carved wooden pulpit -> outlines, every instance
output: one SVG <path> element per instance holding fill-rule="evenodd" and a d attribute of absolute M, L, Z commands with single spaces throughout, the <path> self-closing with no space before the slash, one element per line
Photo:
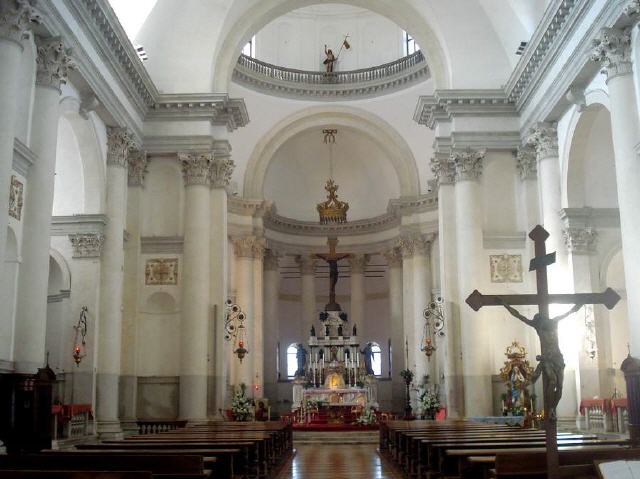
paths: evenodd
<path fill-rule="evenodd" d="M 543 391 L 545 418 L 545 432 L 547 451 L 547 472 L 550 479 L 559 478 L 556 407 L 562 395 L 562 383 L 565 365 L 558 341 L 558 322 L 587 304 L 602 304 L 609 309 L 613 308 L 621 298 L 611 287 L 602 293 L 550 294 L 548 290 L 547 267 L 555 262 L 555 252 L 547 254 L 545 242 L 550 235 L 540 224 L 530 232 L 529 237 L 535 243 L 535 257 L 531 260 L 529 271 L 536 271 L 537 294 L 507 295 L 484 295 L 476 290 L 466 299 L 467 304 L 476 311 L 485 306 L 503 306 L 515 317 L 536 330 L 541 343 L 540 368 L 543 379 Z M 549 308 L 550 304 L 572 304 L 573 306 L 567 313 L 550 319 Z M 538 305 L 538 313 L 531 319 L 526 318 L 515 309 L 513 305 Z"/>

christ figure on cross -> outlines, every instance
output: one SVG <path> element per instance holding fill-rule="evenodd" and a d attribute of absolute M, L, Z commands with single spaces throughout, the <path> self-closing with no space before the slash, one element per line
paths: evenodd
<path fill-rule="evenodd" d="M 329 302 L 324 309 L 327 311 L 341 311 L 341 307 L 337 304 L 335 290 L 338 279 L 339 278 L 338 263 L 341 259 L 347 258 L 351 256 L 351 254 L 336 254 L 336 247 L 338 242 L 337 238 L 328 238 L 327 242 L 330 250 L 328 254 L 316 254 L 315 256 L 327 262 L 329 266 L 329 273 L 330 285 Z"/>
<path fill-rule="evenodd" d="M 535 329 L 538 335 L 540 342 L 546 346 L 544 355 L 535 356 L 539 363 L 532 377 L 532 382 L 535 383 L 542 373 L 547 377 L 548 393 L 551 400 L 548 413 L 552 418 L 556 419 L 556 408 L 562 396 L 565 363 L 559 346 L 558 333 L 558 324 L 562 320 L 578 311 L 584 305 L 580 304 L 574 305 L 570 310 L 565 313 L 554 318 L 547 319 L 539 313 L 535 314 L 532 319 L 528 319 L 517 310 L 501 299 L 497 300 L 509 311 L 511 315 L 518 319 L 527 325 Z"/>

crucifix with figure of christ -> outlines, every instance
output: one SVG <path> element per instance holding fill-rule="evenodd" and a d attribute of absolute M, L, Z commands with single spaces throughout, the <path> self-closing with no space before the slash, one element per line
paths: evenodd
<path fill-rule="evenodd" d="M 351 253 L 346 253 L 340 254 L 336 252 L 336 249 L 338 241 L 336 237 L 329 237 L 327 241 L 329 248 L 329 254 L 315 254 L 316 257 L 323 260 L 329 264 L 329 283 L 330 287 L 329 296 L 329 302 L 325 307 L 325 311 L 341 311 L 341 307 L 336 301 L 336 295 L 335 290 L 339 275 L 337 262 L 345 258 L 351 257 Z"/>
<path fill-rule="evenodd" d="M 579 310 L 584 304 L 601 304 L 611 310 L 621 298 L 613 289 L 608 288 L 602 293 L 552 294 L 548 292 L 547 267 L 555 262 L 555 252 L 547 254 L 545 243 L 550 234 L 539 224 L 529 233 L 529 238 L 535 242 L 535 256 L 530 262 L 529 271 L 536 271 L 537 294 L 505 295 L 483 295 L 476 289 L 465 301 L 475 312 L 484 306 L 503 306 L 515 317 L 536 330 L 540 341 L 541 355 L 537 357 L 539 363 L 534 374 L 534 380 L 541 375 L 543 379 L 543 393 L 545 417 L 545 431 L 547 455 L 547 474 L 550 479 L 559 478 L 559 461 L 558 457 L 556 408 L 562 396 L 565 363 L 559 346 L 558 335 L 558 322 Z M 528 319 L 512 306 L 538 305 L 538 312 L 532 319 Z M 551 319 L 549 309 L 550 304 L 573 304 L 567 312 Z"/>

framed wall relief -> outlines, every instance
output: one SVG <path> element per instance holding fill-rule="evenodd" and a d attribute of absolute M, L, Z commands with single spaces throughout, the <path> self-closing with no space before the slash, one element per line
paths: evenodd
<path fill-rule="evenodd" d="M 146 261 L 145 270 L 145 285 L 178 285 L 178 258 L 154 258 Z"/>
<path fill-rule="evenodd" d="M 21 214 L 23 203 L 23 192 L 24 188 L 23 183 L 18 180 L 15 175 L 11 175 L 11 179 L 9 197 L 9 215 L 19 221 L 21 220 Z"/>
<path fill-rule="evenodd" d="M 490 268 L 491 282 L 496 283 L 523 283 L 522 255 L 515 255 L 503 254 L 501 255 L 490 255 Z"/>

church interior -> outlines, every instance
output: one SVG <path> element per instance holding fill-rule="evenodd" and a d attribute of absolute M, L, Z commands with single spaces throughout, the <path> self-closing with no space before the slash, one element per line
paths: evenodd
<path fill-rule="evenodd" d="M 89 478 L 209 477 L 214 478 L 448 478 L 521 477 L 632 478 L 640 469 L 640 323 L 640 69 L 640 0 L 0 0 L 0 212 L 0 375 L 0 478 Z"/>

